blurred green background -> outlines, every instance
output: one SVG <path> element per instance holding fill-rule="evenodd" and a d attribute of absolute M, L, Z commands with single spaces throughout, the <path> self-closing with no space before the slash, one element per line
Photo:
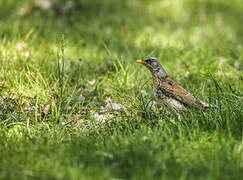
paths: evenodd
<path fill-rule="evenodd" d="M 20 0 L 0 0 L 0 150 L 0 179 L 203 179 L 241 179 L 243 175 L 243 72 L 243 0 L 101 0 Z M 156 56 L 171 76 L 175 80 L 201 100 L 218 106 L 217 110 L 209 113 L 194 110 L 184 115 L 180 121 L 168 113 L 151 105 L 155 100 L 150 73 L 143 67 L 134 62 L 147 56 Z"/>

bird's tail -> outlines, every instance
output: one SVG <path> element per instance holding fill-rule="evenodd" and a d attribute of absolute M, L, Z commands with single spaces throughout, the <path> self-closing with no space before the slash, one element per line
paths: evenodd
<path fill-rule="evenodd" d="M 200 101 L 200 103 L 202 107 L 202 108 L 206 109 L 210 108 L 215 109 L 216 107 L 216 106 L 208 104 L 204 102 Z"/>

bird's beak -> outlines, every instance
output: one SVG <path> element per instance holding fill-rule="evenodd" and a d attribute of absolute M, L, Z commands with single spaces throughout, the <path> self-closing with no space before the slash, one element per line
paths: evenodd
<path fill-rule="evenodd" d="M 146 64 L 145 63 L 145 61 L 141 60 L 137 60 L 136 63 Z"/>

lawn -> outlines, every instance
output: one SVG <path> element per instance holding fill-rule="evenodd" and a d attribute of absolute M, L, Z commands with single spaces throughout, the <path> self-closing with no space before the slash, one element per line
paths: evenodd
<path fill-rule="evenodd" d="M 108 0 L 82 0 L 78 1 L 66 0 L 37 0 L 5 1 L 1 0 L 0 6 L 0 179 L 143 179 L 234 179 L 238 180 L 243 178 L 243 33 L 243 2 L 239 0 L 173 0 L 124 0 L 120 1 Z M 153 86 L 150 72 L 135 61 L 148 56 L 157 57 L 170 76 L 198 98 L 205 102 L 218 106 L 215 110 L 206 111 L 192 110 L 178 119 L 161 107 L 156 106 L 156 99 L 153 93 Z"/>

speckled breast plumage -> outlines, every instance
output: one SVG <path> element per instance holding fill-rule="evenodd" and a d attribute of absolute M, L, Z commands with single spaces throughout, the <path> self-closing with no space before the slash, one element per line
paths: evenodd
<path fill-rule="evenodd" d="M 167 109 L 171 110 L 182 111 L 187 111 L 187 109 L 184 104 L 183 104 L 177 100 L 172 97 L 172 96 L 165 92 L 161 86 L 160 79 L 155 77 L 153 77 L 154 87 L 154 92 L 157 98 L 158 102 L 160 105 L 164 105 Z"/>

